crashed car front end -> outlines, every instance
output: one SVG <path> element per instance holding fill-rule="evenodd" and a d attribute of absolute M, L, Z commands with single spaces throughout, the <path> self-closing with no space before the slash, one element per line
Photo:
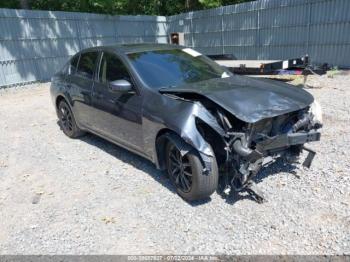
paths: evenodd
<path fill-rule="evenodd" d="M 252 180 L 257 174 L 261 168 L 273 162 L 280 157 L 284 157 L 292 161 L 296 159 L 304 149 L 309 152 L 303 164 L 306 168 L 310 166 L 315 154 L 312 150 L 305 147 L 304 144 L 310 142 L 319 141 L 321 135 L 318 130 L 322 125 L 322 117 L 320 107 L 316 101 L 311 106 L 299 111 L 286 114 L 271 118 L 261 120 L 255 123 L 247 123 L 239 130 L 235 129 L 226 116 L 218 117 L 226 133 L 224 138 L 226 155 L 225 164 L 226 169 L 225 172 L 230 178 L 230 183 L 226 187 L 233 187 L 236 191 L 250 186 Z"/>
<path fill-rule="evenodd" d="M 296 161 L 303 150 L 307 151 L 308 155 L 304 162 L 304 166 L 309 167 L 315 155 L 313 151 L 303 145 L 308 142 L 319 141 L 321 135 L 318 129 L 322 127 L 322 113 L 320 105 L 309 95 L 303 103 L 298 103 L 299 108 L 288 105 L 289 110 L 285 107 L 286 112 L 279 114 L 266 109 L 276 107 L 276 103 L 281 108 L 280 104 L 286 101 L 285 96 L 273 96 L 274 100 L 266 103 L 265 110 L 257 111 L 245 107 L 246 103 L 242 103 L 242 107 L 232 111 L 234 101 L 239 100 L 239 94 L 245 94 L 244 90 L 233 94 L 231 89 L 231 97 L 236 97 L 238 100 L 231 99 L 229 108 L 223 104 L 224 99 L 216 91 L 215 95 L 196 92 L 187 89 L 163 90 L 162 93 L 187 102 L 193 103 L 196 110 L 206 114 L 199 114 L 193 110 L 192 114 L 196 119 L 196 128 L 200 134 L 211 146 L 220 169 L 220 173 L 224 175 L 225 187 L 224 192 L 228 193 L 233 189 L 237 191 L 248 190 L 260 202 L 264 198 L 256 187 L 253 179 L 262 168 L 283 157 L 291 161 Z M 205 170 L 210 170 L 210 159 L 207 159 L 206 154 L 202 154 Z M 252 114 L 251 112 L 243 114 L 249 110 L 258 113 Z M 183 130 L 188 132 L 188 128 L 184 125 Z M 266 95 L 262 92 L 262 97 L 271 95 Z M 266 117 L 269 113 L 272 117 Z M 255 118 L 247 117 L 254 115 Z M 205 115 L 205 118 L 200 115 Z"/>

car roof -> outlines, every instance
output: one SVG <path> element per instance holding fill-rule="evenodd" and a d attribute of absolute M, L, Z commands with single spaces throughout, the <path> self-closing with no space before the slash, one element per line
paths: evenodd
<path fill-rule="evenodd" d="M 180 49 L 185 47 L 179 45 L 165 44 L 145 43 L 141 43 L 143 44 L 118 44 L 114 45 L 104 46 L 93 47 L 81 50 L 81 52 L 96 51 L 115 51 L 119 53 L 125 53 L 123 54 L 142 52 L 158 50 L 159 50 Z"/>

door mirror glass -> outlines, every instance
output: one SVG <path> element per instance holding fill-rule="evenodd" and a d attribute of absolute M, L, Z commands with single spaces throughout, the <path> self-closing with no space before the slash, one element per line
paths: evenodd
<path fill-rule="evenodd" d="M 121 92 L 128 92 L 132 91 L 132 87 L 131 83 L 126 80 L 116 80 L 109 83 L 110 87 L 110 88 L 112 91 Z"/>

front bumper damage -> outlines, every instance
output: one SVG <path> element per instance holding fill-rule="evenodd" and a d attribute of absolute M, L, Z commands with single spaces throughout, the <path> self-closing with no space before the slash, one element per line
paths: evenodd
<path fill-rule="evenodd" d="M 288 134 L 280 135 L 273 137 L 268 137 L 263 141 L 258 143 L 257 145 L 258 151 L 267 151 L 290 146 L 303 144 L 309 142 L 315 141 L 319 141 L 321 136 L 320 132 L 312 130 L 313 131 L 305 132 L 290 133 Z"/>
<path fill-rule="evenodd" d="M 255 142 L 254 149 L 250 148 L 243 133 L 227 133 L 231 137 L 225 149 L 227 151 L 226 168 L 227 175 L 226 178 L 226 185 L 224 191 L 225 193 L 229 193 L 232 187 L 236 191 L 246 190 L 257 202 L 264 202 L 264 196 L 253 181 L 254 176 L 255 177 L 262 167 L 269 165 L 277 159 L 284 156 L 294 160 L 303 150 L 309 152 L 303 164 L 305 166 L 309 168 L 316 153 L 310 149 L 305 147 L 304 144 L 306 143 L 320 140 L 321 134 L 316 130 L 311 130 L 309 131 L 304 131 L 277 135 L 272 137 L 266 136 L 259 141 Z"/>
<path fill-rule="evenodd" d="M 313 151 L 305 147 L 306 143 L 320 140 L 320 134 L 317 130 L 322 127 L 322 112 L 320 106 L 310 95 L 305 93 L 296 100 L 295 94 L 301 90 L 289 90 L 288 95 L 292 97 L 292 104 L 286 105 L 285 99 L 287 94 L 277 99 L 275 95 L 267 95 L 274 98 L 267 103 L 262 94 L 258 101 L 252 100 L 260 106 L 258 111 L 245 96 L 240 99 L 233 93 L 229 96 L 225 93 L 219 98 L 224 100 L 223 95 L 228 96 L 227 103 L 222 103 L 215 97 L 197 93 L 192 90 L 169 89 L 162 92 L 182 100 L 193 102 L 193 108 L 189 111 L 194 117 L 185 119 L 184 127 L 196 126 L 196 130 L 191 128 L 185 129 L 181 137 L 195 148 L 200 154 L 203 166 L 203 175 L 211 175 L 213 160 L 218 164 L 220 175 L 224 176 L 219 180 L 225 182 L 223 192 L 228 195 L 232 190 L 237 191 L 246 190 L 254 196 L 257 201 L 261 202 L 263 198 L 258 192 L 254 183 L 254 178 L 262 167 L 266 166 L 281 157 L 285 157 L 289 160 L 296 159 L 304 149 L 309 153 L 303 165 L 309 168 L 315 155 Z M 190 149 L 180 151 L 185 155 Z M 259 96 L 255 93 L 259 91 L 254 89 L 254 96 Z"/>

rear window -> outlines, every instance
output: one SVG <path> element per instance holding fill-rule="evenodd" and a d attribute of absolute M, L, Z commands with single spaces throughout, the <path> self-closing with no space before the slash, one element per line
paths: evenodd
<path fill-rule="evenodd" d="M 82 76 L 86 78 L 92 79 L 94 77 L 93 76 L 98 55 L 98 53 L 96 52 L 87 52 L 89 53 L 85 53 L 81 54 L 77 71 L 78 75 Z"/>

